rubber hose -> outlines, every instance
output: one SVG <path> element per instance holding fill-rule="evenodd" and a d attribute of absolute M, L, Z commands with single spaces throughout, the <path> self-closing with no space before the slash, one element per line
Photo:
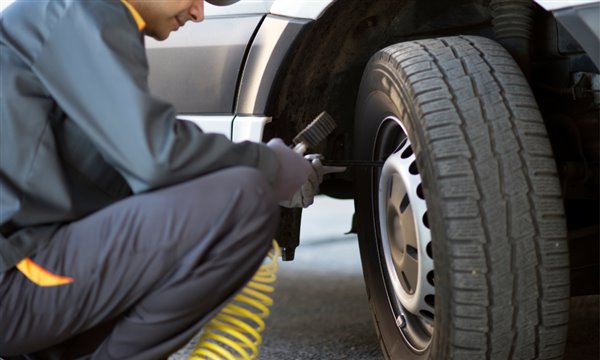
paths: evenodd
<path fill-rule="evenodd" d="M 207 324 L 200 335 L 199 341 L 188 359 L 233 360 L 253 360 L 257 358 L 259 346 L 262 342 L 261 334 L 265 328 L 265 323 L 264 319 L 270 315 L 270 307 L 273 303 L 272 298 L 268 295 L 274 291 L 273 283 L 276 279 L 276 273 L 279 266 L 277 260 L 281 255 L 280 249 L 276 241 L 273 241 L 273 246 L 267 257 L 266 262 L 262 264 L 257 272 L 243 289 L 218 313 Z"/>

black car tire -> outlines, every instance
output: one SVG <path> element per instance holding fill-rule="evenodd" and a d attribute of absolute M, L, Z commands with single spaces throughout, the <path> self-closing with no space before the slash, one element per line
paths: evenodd
<path fill-rule="evenodd" d="M 569 263 L 565 219 L 556 167 L 544 124 L 529 86 L 516 63 L 498 43 L 486 38 L 465 36 L 404 42 L 382 49 L 372 57 L 364 72 L 358 97 L 354 133 L 355 160 L 387 161 L 383 168 L 356 167 L 355 172 L 355 202 L 361 256 L 369 301 L 386 359 L 561 359 L 565 348 L 569 301 Z"/>

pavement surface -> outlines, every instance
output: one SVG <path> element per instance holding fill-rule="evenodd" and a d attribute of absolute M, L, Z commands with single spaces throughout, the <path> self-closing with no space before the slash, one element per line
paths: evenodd
<path fill-rule="evenodd" d="M 325 197 L 318 197 L 313 206 L 304 211 L 301 233 L 301 245 L 296 251 L 296 259 L 291 262 L 281 262 L 277 280 L 271 317 L 267 318 L 267 327 L 263 335 L 263 344 L 260 348 L 259 360 L 342 360 L 383 360 L 372 322 L 365 290 L 356 236 L 343 234 L 349 230 L 353 209 L 353 202 L 336 200 Z M 572 299 L 569 338 L 565 360 L 599 360 L 599 308 L 598 295 Z M 186 360 L 197 342 L 193 341 L 177 353 L 171 356 L 168 360 Z"/>

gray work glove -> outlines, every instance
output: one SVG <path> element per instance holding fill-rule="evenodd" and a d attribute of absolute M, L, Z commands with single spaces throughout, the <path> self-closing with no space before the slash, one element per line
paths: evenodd
<path fill-rule="evenodd" d="M 290 199 L 279 203 L 281 206 L 289 208 L 306 208 L 314 203 L 314 197 L 319 191 L 319 186 L 323 179 L 323 176 L 330 173 L 342 172 L 346 170 L 346 167 L 323 166 L 321 161 L 322 156 L 318 154 L 309 154 L 304 157 L 311 166 L 311 170 L 306 181 L 302 186 Z"/>
<path fill-rule="evenodd" d="M 274 197 L 277 202 L 289 200 L 301 187 L 306 182 L 311 171 L 311 166 L 302 156 L 295 152 L 290 148 L 279 138 L 273 138 L 266 144 L 276 155 L 279 163 L 278 171 L 273 184 Z"/>

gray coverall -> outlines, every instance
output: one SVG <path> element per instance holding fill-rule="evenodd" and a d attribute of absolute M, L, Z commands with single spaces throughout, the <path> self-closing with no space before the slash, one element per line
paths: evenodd
<path fill-rule="evenodd" d="M 248 142 L 235 144 L 219 134 L 204 134 L 193 124 L 176 120 L 174 107 L 149 95 L 147 80 L 148 70 L 142 33 L 129 11 L 120 0 L 38 0 L 16 2 L 0 14 L 0 356 L 37 353 L 51 358 L 146 359 L 165 358 L 196 334 L 214 311 L 250 278 L 269 248 L 279 215 L 271 186 L 278 169 L 276 156 L 266 145 Z"/>

